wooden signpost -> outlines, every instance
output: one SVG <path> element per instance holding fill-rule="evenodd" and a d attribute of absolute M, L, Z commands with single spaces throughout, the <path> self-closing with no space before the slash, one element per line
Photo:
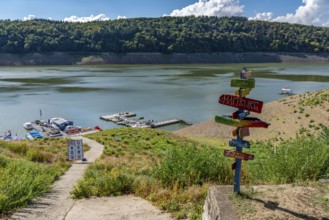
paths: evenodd
<path fill-rule="evenodd" d="M 250 148 L 250 144 L 248 141 L 244 141 L 243 137 L 250 136 L 249 127 L 258 127 L 267 128 L 270 124 L 259 119 L 254 117 L 246 117 L 249 115 L 249 111 L 260 113 L 262 112 L 263 102 L 261 101 L 245 98 L 255 86 L 255 80 L 251 78 L 251 71 L 249 71 L 244 67 L 240 73 L 240 79 L 231 79 L 231 87 L 239 87 L 239 89 L 235 91 L 235 95 L 231 95 L 225 94 L 220 96 L 218 102 L 221 104 L 237 108 L 239 109 L 231 115 L 215 116 L 215 122 L 236 127 L 231 134 L 237 138 L 229 141 L 229 146 L 236 147 L 236 151 L 230 150 L 224 150 L 224 157 L 230 157 L 235 158 L 235 162 L 232 165 L 232 169 L 235 170 L 234 185 L 234 192 L 240 192 L 240 181 L 242 160 L 254 160 L 254 155 L 248 154 L 242 152 L 243 148 Z"/>

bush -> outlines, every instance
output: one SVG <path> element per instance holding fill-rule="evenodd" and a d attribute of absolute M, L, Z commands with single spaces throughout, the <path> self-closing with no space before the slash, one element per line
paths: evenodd
<path fill-rule="evenodd" d="M 180 148 L 176 148 L 168 152 L 167 154 L 154 170 L 154 176 L 161 181 L 164 187 L 172 187 L 178 183 L 178 187 L 182 188 L 194 185 L 201 185 L 207 182 L 215 182 L 223 184 L 231 183 L 232 177 L 232 172 L 229 166 L 228 159 L 223 156 L 223 152 L 221 149 L 213 148 L 198 148 L 194 146 L 184 146 Z"/>
<path fill-rule="evenodd" d="M 98 197 L 107 196 L 114 196 L 131 193 L 133 190 L 133 179 L 130 175 L 119 170 L 110 165 L 100 163 L 96 163 L 89 166 L 84 176 L 84 179 L 78 182 L 77 186 L 74 189 L 72 193 L 76 198 L 88 197 L 93 196 L 100 196 Z"/>
<path fill-rule="evenodd" d="M 12 210 L 18 207 L 25 205 L 33 198 L 41 195 L 46 192 L 49 188 L 51 184 L 59 174 L 57 173 L 55 168 L 51 168 L 45 167 L 41 165 L 26 161 L 20 160 L 12 160 L 1 158 L 1 162 L 2 161 L 7 161 L 4 167 L 0 168 L 1 177 L 0 184 L 0 207 L 1 213 L 7 213 Z M 4 163 L 2 162 L 2 166 Z"/>
<path fill-rule="evenodd" d="M 295 140 L 291 140 L 284 142 L 279 147 L 265 146 L 267 147 L 262 146 L 263 150 L 259 149 L 255 149 L 262 155 L 266 155 L 261 159 L 256 159 L 247 163 L 249 181 L 255 183 L 265 183 L 282 184 L 310 180 L 317 180 L 328 176 L 329 172 L 329 132 L 327 128 L 325 128 L 321 137 L 310 136 L 308 137 L 300 137 Z"/>

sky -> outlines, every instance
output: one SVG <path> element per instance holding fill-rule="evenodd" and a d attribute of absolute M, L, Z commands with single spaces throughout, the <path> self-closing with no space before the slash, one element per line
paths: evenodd
<path fill-rule="evenodd" d="M 295 23 L 310 25 L 329 27 L 329 0 L 0 0 L 0 19 L 21 20 L 26 20 L 40 18 L 73 22 L 86 22 L 96 20 L 109 20 L 140 17 L 184 16 L 194 15 L 195 16 L 244 16 L 250 19 Z"/>

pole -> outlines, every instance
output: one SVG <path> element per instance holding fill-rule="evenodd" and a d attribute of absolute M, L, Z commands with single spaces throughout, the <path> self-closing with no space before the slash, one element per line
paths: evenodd
<path fill-rule="evenodd" d="M 240 191 L 241 174 L 242 160 L 240 159 L 236 159 L 236 166 L 234 180 L 234 192 L 239 193 Z M 236 141 L 237 139 L 237 144 L 236 151 L 238 152 L 242 152 L 241 141 L 242 143 L 243 137 L 240 137 L 240 128 L 237 128 L 237 136 Z M 240 78 L 242 79 L 246 79 L 242 71 L 246 70 L 244 69 L 243 69 L 240 74 Z M 239 93 L 239 97 L 242 97 L 242 89 L 240 86 Z M 238 115 L 244 111 L 245 110 L 239 109 L 238 114 Z M 243 119 L 241 118 L 238 116 L 238 120 L 239 119 Z"/>
<path fill-rule="evenodd" d="M 242 160 L 240 159 L 236 159 L 235 163 L 236 163 L 235 171 L 234 184 L 234 192 L 240 193 L 240 184 L 241 174 L 241 170 Z M 242 138 L 239 136 L 240 128 L 237 128 L 237 144 L 240 145 Z M 240 147 L 236 147 L 236 151 L 238 152 L 242 152 L 242 148 Z"/>

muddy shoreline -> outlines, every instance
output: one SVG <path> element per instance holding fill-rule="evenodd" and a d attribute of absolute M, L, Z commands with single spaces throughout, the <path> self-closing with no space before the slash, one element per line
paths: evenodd
<path fill-rule="evenodd" d="M 234 63 L 289 63 L 293 62 L 300 63 L 325 63 L 329 62 L 329 53 L 305 54 L 307 53 L 263 53 L 261 52 L 245 53 L 192 53 L 188 54 L 180 53 L 167 54 L 155 53 L 79 53 L 57 52 L 52 53 L 38 53 L 18 54 L 0 53 L 0 66 L 14 66 L 37 65 L 84 65 L 107 64 L 211 64 Z"/>

